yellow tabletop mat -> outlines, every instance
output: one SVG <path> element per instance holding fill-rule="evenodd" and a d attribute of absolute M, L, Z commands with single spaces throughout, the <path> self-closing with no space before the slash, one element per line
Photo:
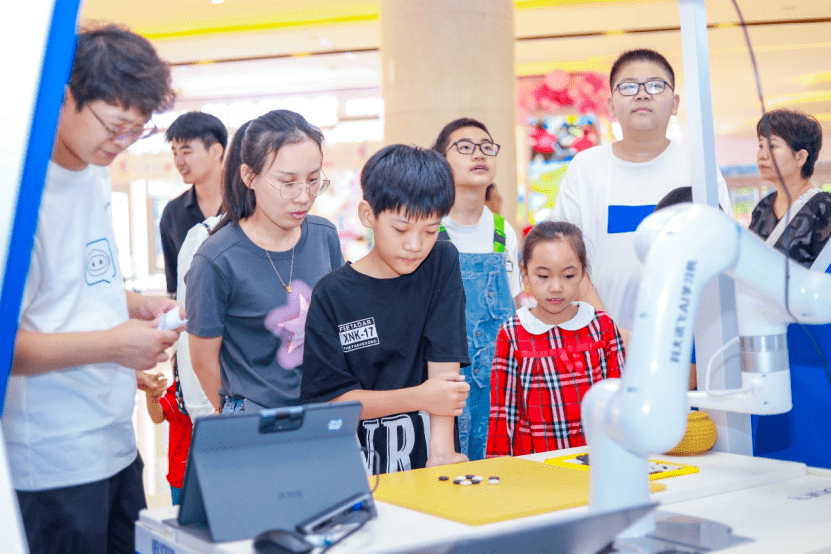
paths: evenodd
<path fill-rule="evenodd" d="M 501 457 L 458 464 L 381 475 L 378 487 L 374 493 L 374 499 L 470 525 L 479 525 L 587 505 L 589 492 L 589 472 L 511 457 Z M 466 486 L 454 484 L 453 478 L 468 474 L 483 476 L 483 483 Z M 665 485 L 651 483 L 652 492 L 665 490 Z M 496 485 L 488 484 L 488 478 L 498 476 L 501 482 Z M 448 481 L 439 481 L 440 476 L 450 477 Z"/>
<path fill-rule="evenodd" d="M 691 474 L 698 473 L 699 467 L 659 460 L 649 459 L 650 471 L 649 479 L 653 481 L 656 480 Z M 577 469 L 587 472 L 590 470 L 589 464 L 585 462 L 587 454 L 574 454 L 546 459 L 544 463 L 556 466 Z"/>

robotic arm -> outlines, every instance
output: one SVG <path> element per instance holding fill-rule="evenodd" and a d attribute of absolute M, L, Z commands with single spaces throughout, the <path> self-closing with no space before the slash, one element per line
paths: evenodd
<path fill-rule="evenodd" d="M 700 205 L 666 208 L 648 217 L 637 229 L 636 250 L 644 265 L 644 277 L 638 293 L 636 315 L 622 379 L 607 379 L 594 385 L 583 398 L 582 415 L 591 461 L 590 504 L 592 511 L 608 511 L 649 502 L 648 455 L 669 450 L 682 439 L 687 424 L 687 404 L 755 414 L 780 414 L 792 409 L 786 335 L 787 325 L 794 320 L 785 309 L 784 257 L 716 208 Z M 704 392 L 687 392 L 689 366 L 697 308 L 702 289 L 708 281 L 722 272 L 736 280 L 737 311 L 741 351 L 742 387 L 728 396 L 711 396 Z M 789 305 L 795 317 L 803 323 L 828 323 L 831 319 L 831 276 L 812 272 L 794 263 L 790 264 Z"/>

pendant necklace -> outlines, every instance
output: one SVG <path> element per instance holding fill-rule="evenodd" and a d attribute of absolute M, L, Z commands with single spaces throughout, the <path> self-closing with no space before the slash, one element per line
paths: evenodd
<path fill-rule="evenodd" d="M 281 283 L 288 293 L 293 292 L 290 285 L 292 281 L 294 257 L 296 244 L 292 246 L 292 253 L 290 269 L 289 280 L 289 286 L 284 282 L 271 258 L 269 253 L 267 249 L 263 248 L 272 267 L 280 280 Z"/>

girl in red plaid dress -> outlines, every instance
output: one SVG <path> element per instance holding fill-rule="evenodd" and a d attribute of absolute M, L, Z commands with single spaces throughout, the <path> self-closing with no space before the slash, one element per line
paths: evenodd
<path fill-rule="evenodd" d="M 491 403 L 487 449 L 487 457 L 529 454 L 585 445 L 580 406 L 583 396 L 594 383 L 601 379 L 620 376 L 624 355 L 623 343 L 614 323 L 604 311 L 597 312 L 589 303 L 576 301 L 583 278 L 588 272 L 586 249 L 580 229 L 570 223 L 546 221 L 535 225 L 524 241 L 522 270 L 528 281 L 536 306 L 520 308 L 515 316 L 501 327 L 497 339 L 491 378 Z"/>

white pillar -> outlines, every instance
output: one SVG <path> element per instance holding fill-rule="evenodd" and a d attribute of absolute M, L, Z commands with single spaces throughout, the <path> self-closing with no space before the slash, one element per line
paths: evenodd
<path fill-rule="evenodd" d="M 496 183 L 504 198 L 503 214 L 515 214 L 517 174 L 515 133 L 514 6 L 512 0 L 381 0 L 381 50 L 385 120 L 384 139 L 387 144 L 400 143 L 431 147 L 443 126 L 456 118 L 469 117 L 479 120 L 487 126 L 495 141 L 501 145 Z M 506 217 L 512 225 L 517 226 L 516 217 Z"/>

